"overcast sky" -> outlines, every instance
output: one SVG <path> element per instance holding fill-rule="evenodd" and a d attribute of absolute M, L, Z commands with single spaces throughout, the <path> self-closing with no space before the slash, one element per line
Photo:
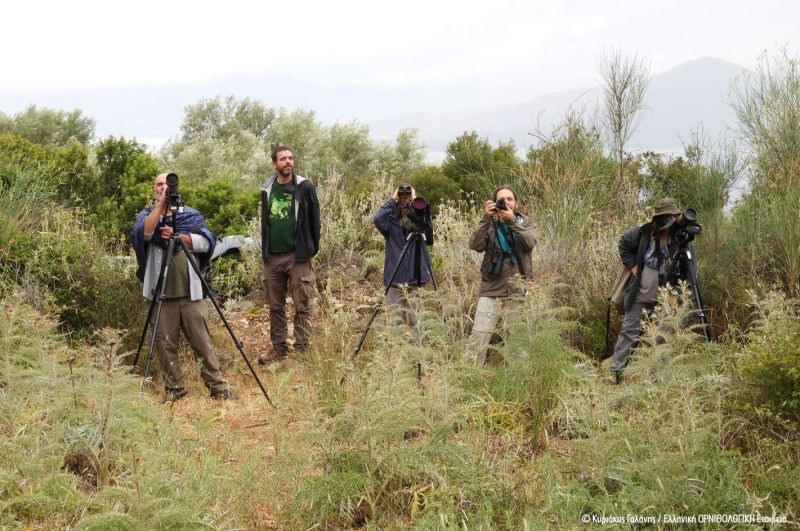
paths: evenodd
<path fill-rule="evenodd" d="M 26 1 L 3 2 L 2 12 L 0 89 L 57 89 L 198 81 L 233 73 L 269 73 L 324 85 L 361 84 L 408 88 L 436 84 L 470 83 L 518 98 L 515 87 L 536 88 L 538 93 L 595 84 L 598 54 L 613 47 L 648 58 L 655 74 L 688 60 L 710 55 L 752 68 L 759 53 L 785 45 L 796 51 L 800 42 L 800 2 L 794 0 L 728 1 L 684 0 L 595 0 L 541 1 L 408 0 L 389 2 L 374 0 L 304 0 L 248 2 L 242 0 L 175 2 L 164 0 L 116 1 Z"/>

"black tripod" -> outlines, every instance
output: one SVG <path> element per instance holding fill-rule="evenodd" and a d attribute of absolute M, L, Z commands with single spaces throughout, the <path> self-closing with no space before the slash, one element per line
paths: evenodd
<path fill-rule="evenodd" d="M 424 252 L 427 259 L 428 271 L 435 291 L 438 290 L 436 279 L 432 267 L 429 253 L 428 253 L 426 236 L 424 232 L 420 230 L 416 230 L 409 233 L 396 265 L 390 276 L 389 280 L 383 294 L 384 298 L 386 297 L 409 249 L 413 242 L 415 246 L 415 256 L 414 273 L 415 283 L 418 288 L 422 285 L 421 278 L 421 257 Z M 381 307 L 381 302 L 374 309 L 363 333 L 350 358 L 352 364 L 361 349 L 372 324 L 374 321 Z M 343 375 L 340 381 L 340 385 L 343 384 L 345 378 Z"/>
<path fill-rule="evenodd" d="M 175 220 L 178 209 L 170 207 L 173 213 L 172 218 L 173 233 L 169 240 L 167 251 L 162 263 L 160 272 L 150 305 L 133 364 L 134 368 L 137 364 L 139 357 L 153 313 L 155 308 L 155 316 L 143 376 L 141 388 L 142 393 L 154 355 L 154 346 L 161 314 L 162 304 L 165 299 L 165 286 L 172 258 L 177 248 L 182 245 L 181 238 L 175 231 Z M 203 292 L 211 301 L 235 344 L 269 404 L 275 408 L 265 388 L 243 350 L 242 344 L 235 335 L 224 315 L 209 285 L 201 271 L 194 256 L 188 250 L 184 249 L 188 262 L 202 283 Z"/>
<path fill-rule="evenodd" d="M 696 269 L 696 265 L 693 254 L 693 249 L 685 242 L 679 246 L 671 258 L 665 273 L 666 278 L 675 280 L 684 279 L 690 287 L 693 294 L 695 304 L 697 309 L 696 313 L 701 324 L 704 337 L 707 342 L 711 342 L 711 338 L 706 318 L 699 288 L 697 284 Z"/>

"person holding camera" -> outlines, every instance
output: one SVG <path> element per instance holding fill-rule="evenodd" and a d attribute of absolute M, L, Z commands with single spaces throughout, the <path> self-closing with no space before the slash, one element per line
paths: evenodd
<path fill-rule="evenodd" d="M 411 244 L 403 256 L 402 251 L 410 235 L 422 244 L 432 245 L 432 224 L 430 218 L 424 212 L 417 212 L 412 204 L 417 199 L 415 189 L 410 184 L 401 184 L 394 193 L 378 210 L 373 219 L 375 227 L 384 237 L 386 241 L 383 276 L 384 286 L 388 288 L 387 296 L 393 319 L 393 324 L 405 323 L 414 328 L 417 323 L 415 313 L 409 310 L 408 296 L 429 282 L 431 265 L 427 254 L 416 241 Z"/>
<path fill-rule="evenodd" d="M 143 210 L 137 215 L 132 234 L 138 265 L 136 275 L 143 284 L 143 296 L 150 301 L 157 293 L 158 283 L 170 239 L 175 231 L 180 240 L 175 248 L 164 286 L 164 294 L 155 342 L 155 346 L 165 386 L 165 400 L 174 401 L 186 396 L 178 355 L 179 336 L 181 329 L 190 344 L 195 358 L 201 364 L 201 375 L 213 399 L 233 399 L 234 395 L 221 375 L 219 362 L 209 334 L 208 321 L 208 308 L 205 302 L 202 282 L 189 263 L 186 253 L 193 253 L 202 269 L 208 264 L 216 243 L 216 238 L 206 225 L 202 214 L 186 206 L 171 208 L 166 173 L 156 176 L 154 183 L 154 197 L 156 204 Z"/>
<path fill-rule="evenodd" d="M 643 225 L 633 227 L 623 233 L 619 243 L 619 253 L 621 261 L 631 274 L 625 289 L 624 298 L 624 318 L 613 353 L 611 368 L 616 383 L 621 383 L 622 373 L 629 361 L 630 351 L 639 338 L 643 316 L 652 312 L 656 305 L 659 288 L 671 281 L 667 278 L 667 269 L 670 258 L 675 252 L 678 244 L 671 229 L 681 213 L 674 199 L 664 198 L 657 201 L 651 221 Z"/>
<path fill-rule="evenodd" d="M 470 249 L 484 254 L 480 270 L 481 280 L 478 303 L 469 342 L 469 349 L 477 364 L 481 365 L 485 363 L 488 347 L 496 326 L 504 309 L 512 310 L 520 306 L 520 297 L 524 295 L 519 280 L 530 276 L 532 265 L 531 253 L 538 241 L 537 230 L 531 219 L 519 212 L 516 192 L 508 185 L 501 185 L 495 191 L 492 200 L 486 201 L 482 220 L 471 236 L 469 243 Z"/>
<path fill-rule="evenodd" d="M 286 306 L 286 294 L 290 291 L 294 307 L 294 351 L 304 351 L 309 346 L 311 302 L 316 294 L 315 279 L 310 260 L 318 253 L 321 232 L 320 207 L 315 188 L 309 179 L 295 174 L 293 151 L 285 146 L 278 146 L 272 152 L 272 163 L 275 173 L 261 186 L 261 243 L 264 277 L 268 293 L 270 314 L 270 336 L 272 344 L 271 357 L 260 356 L 257 361 L 263 365 L 275 361 L 282 361 L 288 357 Z"/>

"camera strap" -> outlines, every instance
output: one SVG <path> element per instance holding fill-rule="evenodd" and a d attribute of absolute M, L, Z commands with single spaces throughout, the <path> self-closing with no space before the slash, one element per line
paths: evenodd
<path fill-rule="evenodd" d="M 498 224 L 495 224 L 497 239 L 504 254 L 512 259 L 512 263 L 516 263 L 516 256 L 513 250 L 513 247 L 515 243 L 515 239 L 513 234 L 505 223 Z"/>
<path fill-rule="evenodd" d="M 526 275 L 524 265 L 516 251 L 516 237 L 508 224 L 504 223 L 498 224 L 495 220 L 494 225 L 496 230 L 497 238 L 504 255 L 510 257 L 512 264 L 516 264 L 520 273 L 523 277 Z"/>

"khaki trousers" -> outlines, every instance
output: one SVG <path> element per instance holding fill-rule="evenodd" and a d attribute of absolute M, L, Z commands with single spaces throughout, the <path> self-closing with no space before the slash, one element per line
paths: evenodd
<path fill-rule="evenodd" d="M 212 393 L 224 390 L 229 386 L 222 377 L 216 352 L 211 342 L 208 326 L 208 308 L 205 300 L 191 301 L 189 297 L 176 299 L 165 299 L 162 304 L 156 340 L 156 348 L 166 389 L 183 389 L 182 373 L 178 357 L 178 346 L 181 329 L 190 344 L 195 360 L 200 362 L 201 375 L 206 386 Z"/>
<path fill-rule="evenodd" d="M 494 331 L 504 312 L 518 310 L 521 306 L 521 301 L 514 298 L 483 297 L 479 297 L 479 299 L 468 344 L 468 352 L 474 359 L 477 365 L 485 364 L 488 348 Z"/>
<path fill-rule="evenodd" d="M 310 331 L 311 302 L 316 294 L 315 278 L 309 262 L 295 262 L 294 253 L 270 254 L 263 266 L 264 276 L 269 299 L 270 319 L 270 336 L 274 351 L 279 355 L 285 355 L 288 350 L 287 338 L 288 332 L 286 313 L 286 295 L 290 291 L 294 307 L 294 332 L 295 340 L 294 345 L 296 350 L 303 350 L 308 347 Z"/>

